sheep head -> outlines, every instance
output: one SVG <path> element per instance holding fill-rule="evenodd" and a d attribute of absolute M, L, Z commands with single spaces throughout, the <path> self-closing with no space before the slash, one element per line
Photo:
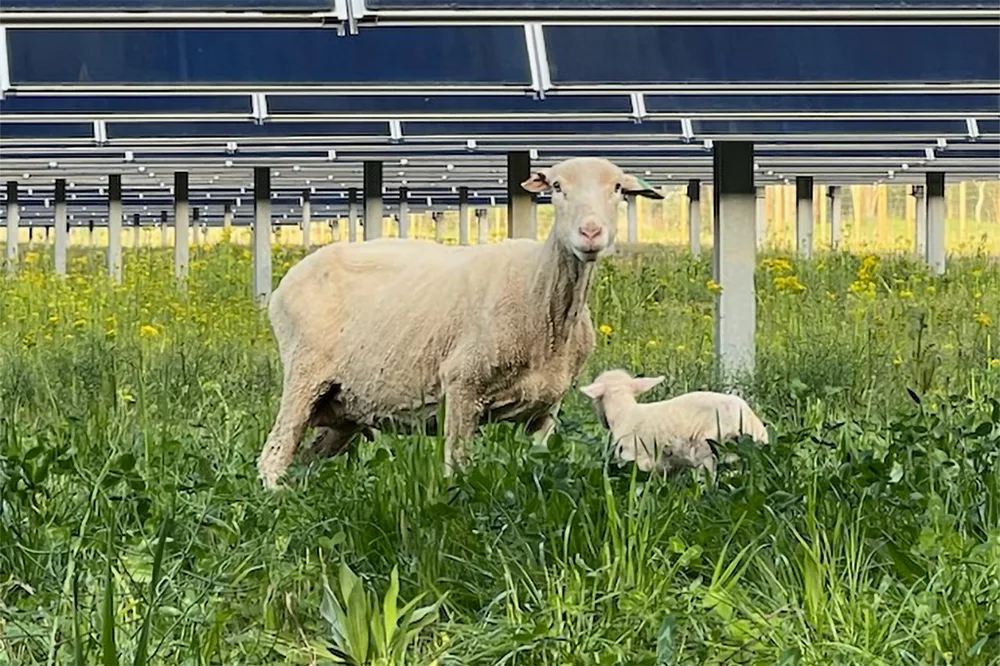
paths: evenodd
<path fill-rule="evenodd" d="M 633 377 L 623 370 L 615 369 L 602 372 L 590 385 L 581 387 L 580 391 L 596 401 L 612 395 L 625 395 L 634 396 L 648 391 L 665 380 L 665 376 L 649 377 Z"/>
<path fill-rule="evenodd" d="M 594 262 L 613 247 L 617 226 L 618 208 L 624 197 L 629 194 L 657 199 L 664 197 L 634 176 L 627 174 L 611 162 L 600 158 L 578 157 L 558 163 L 549 168 L 536 170 L 530 178 L 521 184 L 525 190 L 535 193 L 551 191 L 552 201 L 555 211 L 555 222 L 552 235 L 580 261 Z"/>

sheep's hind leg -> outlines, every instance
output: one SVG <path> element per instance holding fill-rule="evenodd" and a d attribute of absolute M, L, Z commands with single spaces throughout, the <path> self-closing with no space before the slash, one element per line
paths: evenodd
<path fill-rule="evenodd" d="M 306 382 L 300 381 L 292 372 L 285 379 L 279 412 L 257 461 L 259 475 L 265 488 L 272 490 L 278 489 L 278 482 L 294 458 L 295 451 L 308 425 L 315 400 L 320 391 L 320 385 L 313 386 Z"/>
<path fill-rule="evenodd" d="M 453 475 L 456 467 L 463 468 L 468 464 L 468 445 L 472 441 L 479 421 L 479 417 L 482 410 L 477 406 L 477 399 L 473 392 L 463 387 L 454 387 L 446 391 L 445 417 L 444 468 L 444 476 L 449 477 Z"/>

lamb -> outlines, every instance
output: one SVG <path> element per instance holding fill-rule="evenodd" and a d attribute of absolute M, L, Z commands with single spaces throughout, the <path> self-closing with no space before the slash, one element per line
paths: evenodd
<path fill-rule="evenodd" d="M 656 191 L 602 158 L 574 158 L 536 172 L 520 186 L 531 192 L 551 191 L 555 214 L 553 229 L 544 243 L 521 238 L 491 245 L 445 246 L 417 240 L 384 239 L 361 244 L 325 246 L 289 269 L 271 298 L 268 311 L 284 373 L 280 409 L 256 465 L 265 488 L 276 489 L 308 426 L 319 428 L 313 449 L 333 455 L 345 449 L 358 434 L 370 435 L 372 429 L 435 429 L 438 406 L 444 403 L 445 475 L 468 462 L 467 446 L 481 421 L 502 420 L 524 423 L 536 440 L 544 441 L 552 430 L 562 398 L 596 343 L 587 301 L 596 262 L 613 249 L 619 204 L 627 193 L 662 199 Z"/>
<path fill-rule="evenodd" d="M 650 390 L 665 380 L 664 376 L 632 378 L 625 370 L 613 369 L 601 373 L 591 384 L 580 389 L 584 394 L 593 399 L 596 410 L 604 426 L 612 431 L 615 455 L 619 461 L 634 461 L 641 471 L 659 470 L 665 473 L 675 468 L 690 467 L 703 469 L 711 479 L 715 475 L 716 458 L 708 440 L 722 441 L 745 433 L 761 444 L 768 444 L 768 433 L 762 422 L 741 397 L 727 394 L 701 391 L 688 393 L 668 400 L 650 403 L 636 403 L 635 396 Z"/>

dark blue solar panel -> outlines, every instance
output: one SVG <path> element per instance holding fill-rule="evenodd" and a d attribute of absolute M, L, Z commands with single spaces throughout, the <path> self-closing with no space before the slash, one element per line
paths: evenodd
<path fill-rule="evenodd" d="M 833 26 L 809 25 L 750 26 L 553 26 L 544 29 L 552 77 L 555 84 L 703 83 L 880 82 L 994 82 L 1000 79 L 1000 31 L 990 26 Z"/>
<path fill-rule="evenodd" d="M 967 134 L 965 121 L 927 120 L 904 120 L 853 121 L 847 120 L 795 121 L 736 121 L 697 121 L 693 123 L 693 129 L 696 136 L 705 135 L 709 136 L 734 134 L 745 135 L 780 135 L 784 134 L 803 135 L 815 134 L 858 135 L 872 135 L 890 137 L 894 135 L 925 135 L 933 137 Z"/>
<path fill-rule="evenodd" d="M 981 135 L 1000 135 L 1000 119 L 979 119 L 977 122 L 978 128 Z"/>
<path fill-rule="evenodd" d="M 986 0 L 616 0 L 613 4 L 603 0 L 366 0 L 366 6 L 372 9 L 529 9 L 549 10 L 588 9 L 707 9 L 730 8 L 750 9 L 855 8 L 863 9 L 884 8 L 903 9 L 909 7 L 919 8 L 934 7 L 950 8 L 977 7 L 993 8 L 997 5 Z"/>
<path fill-rule="evenodd" d="M 267 98 L 270 113 L 419 113 L 432 114 L 455 113 L 562 113 L 572 112 L 589 113 L 628 113 L 631 108 L 630 100 L 626 95 L 562 96 L 550 96 L 543 99 L 537 99 L 523 95 L 447 95 L 439 96 L 417 95 L 369 96 L 344 95 L 272 95 Z"/>
<path fill-rule="evenodd" d="M 980 112 L 991 112 L 1000 113 L 1000 94 L 925 94 L 921 95 L 903 94 L 810 94 L 806 95 L 645 95 L 646 112 L 653 113 L 715 112 L 885 112 L 953 112 L 957 114 L 972 114 Z"/>
<path fill-rule="evenodd" d="M 645 122 L 641 124 L 625 122 L 575 122 L 555 121 L 520 122 L 403 122 L 403 135 L 419 136 L 424 135 L 453 135 L 460 137 L 483 135 L 529 134 L 571 134 L 586 140 L 588 134 L 658 134 L 675 138 L 681 134 L 680 121 L 659 121 Z"/>
<path fill-rule="evenodd" d="M 192 11 L 201 10 L 264 10 L 268 9 L 320 11 L 324 9 L 332 10 L 334 3 L 330 0 L 139 0 L 4 0 L 5 10 L 17 9 L 54 10 L 68 9 L 73 10 L 86 9 L 103 10 L 150 11 L 163 9 Z"/>
<path fill-rule="evenodd" d="M 108 139 L 130 139 L 172 137 L 232 137 L 236 138 L 310 136 L 388 136 L 388 123 L 338 122 L 280 122 L 258 125 L 249 122 L 208 122 L 204 123 L 170 122 L 107 123 Z"/>
<path fill-rule="evenodd" d="M 94 138 L 94 127 L 92 123 L 24 123 L 2 122 L 0 126 L 0 138 L 7 140 L 30 139 L 63 139 Z"/>
<path fill-rule="evenodd" d="M 47 114 L 80 113 L 217 113 L 250 113 L 251 109 L 250 97 L 246 95 L 214 96 L 203 95 L 201 96 L 82 96 L 24 97 L 10 96 L 0 101 L 0 114 L 8 113 L 17 114 L 43 113 Z"/>
<path fill-rule="evenodd" d="M 17 84 L 228 84 L 420 84 L 441 83 L 464 84 L 526 84 L 531 81 L 522 28 L 518 26 L 452 26 L 442 27 L 379 28 L 346 38 L 329 29 L 57 29 L 7 30 L 12 83 Z"/>

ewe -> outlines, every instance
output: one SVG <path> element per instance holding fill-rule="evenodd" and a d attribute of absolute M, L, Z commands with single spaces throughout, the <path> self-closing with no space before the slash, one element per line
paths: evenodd
<path fill-rule="evenodd" d="M 535 172 L 521 187 L 532 192 L 552 191 L 556 220 L 547 241 L 509 240 L 499 244 L 459 247 L 409 240 L 387 239 L 358 244 L 326 246 L 289 269 L 271 298 L 269 313 L 283 368 L 283 387 L 279 413 L 256 464 L 264 486 L 273 489 L 287 468 L 308 426 L 321 428 L 313 449 L 333 455 L 345 448 L 357 434 L 385 428 L 433 428 L 438 405 L 445 402 L 445 474 L 468 461 L 466 448 L 481 421 L 494 420 L 520 421 L 540 440 L 548 436 L 563 396 L 595 344 L 587 301 L 595 262 L 613 246 L 619 205 L 626 194 L 663 198 L 608 161 L 596 158 L 574 158 Z"/>
<path fill-rule="evenodd" d="M 668 400 L 651 403 L 636 403 L 635 396 L 649 390 L 664 380 L 664 376 L 632 378 L 626 371 L 616 369 L 603 372 L 591 384 L 579 390 L 594 400 L 595 408 L 604 426 L 612 431 L 615 456 L 621 461 L 634 461 L 641 471 L 659 470 L 665 473 L 677 467 L 703 468 L 710 477 L 715 476 L 716 458 L 708 440 L 722 441 L 745 433 L 750 435 L 759 443 L 766 444 L 769 440 L 767 430 L 745 401 L 737 396 L 712 392 L 692 392 Z"/>

